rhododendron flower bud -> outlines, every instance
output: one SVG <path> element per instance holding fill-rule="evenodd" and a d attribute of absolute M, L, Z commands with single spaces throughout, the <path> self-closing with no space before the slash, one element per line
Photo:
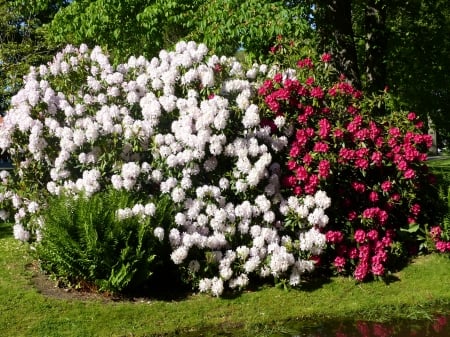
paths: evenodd
<path fill-rule="evenodd" d="M 356 280 L 361 281 L 363 281 L 366 276 L 368 272 L 368 264 L 366 263 L 360 262 L 362 263 L 359 263 L 354 272 L 354 276 Z"/>
<path fill-rule="evenodd" d="M 281 83 L 282 81 L 283 75 L 281 73 L 277 73 L 273 78 L 273 81 L 277 83 Z"/>
<path fill-rule="evenodd" d="M 347 219 L 350 221 L 355 220 L 358 216 L 356 211 L 350 211 L 347 216 Z"/>
<path fill-rule="evenodd" d="M 310 92 L 311 97 L 317 98 L 318 99 L 322 99 L 324 97 L 324 93 L 322 89 L 323 88 L 317 87 L 312 88 Z"/>
<path fill-rule="evenodd" d="M 382 226 L 383 225 L 384 225 L 388 219 L 389 218 L 389 214 L 384 210 L 380 209 L 378 209 L 378 215 L 377 213 L 378 220 Z"/>
<path fill-rule="evenodd" d="M 344 134 L 343 130 L 339 129 L 335 129 L 333 133 L 334 137 L 337 138 L 342 138 Z"/>
<path fill-rule="evenodd" d="M 331 231 L 331 230 L 326 233 L 326 238 L 327 242 L 334 243 L 339 243 L 343 241 L 344 237 L 343 233 L 340 231 Z"/>
<path fill-rule="evenodd" d="M 303 163 L 306 165 L 310 165 L 312 161 L 312 157 L 311 154 L 308 153 L 304 155 L 302 159 Z"/>
<path fill-rule="evenodd" d="M 363 183 L 357 182 L 352 182 L 352 187 L 355 191 L 359 193 L 363 193 L 366 189 L 366 187 Z"/>
<path fill-rule="evenodd" d="M 330 162 L 327 160 L 321 160 L 318 167 L 319 172 L 319 176 L 322 178 L 326 178 L 329 176 L 330 172 Z"/>
<path fill-rule="evenodd" d="M 417 204 L 413 204 L 410 209 L 411 213 L 417 216 L 417 214 L 418 216 L 421 210 L 421 206 L 420 205 L 416 203 Z"/>
<path fill-rule="evenodd" d="M 401 197 L 400 194 L 396 193 L 392 194 L 391 197 L 392 201 L 396 202 L 400 200 Z"/>
<path fill-rule="evenodd" d="M 322 62 L 327 63 L 331 62 L 332 58 L 332 55 L 328 53 L 325 53 L 321 55 L 321 60 Z"/>
<path fill-rule="evenodd" d="M 411 179 L 415 177 L 416 175 L 415 171 L 413 169 L 409 168 L 410 169 L 406 169 L 404 173 L 404 177 L 407 179 Z"/>
<path fill-rule="evenodd" d="M 373 263 L 371 269 L 372 273 L 375 275 L 380 276 L 384 274 L 384 268 L 382 264 L 380 263 Z"/>
<path fill-rule="evenodd" d="M 330 146 L 326 143 L 322 142 L 316 142 L 314 145 L 313 151 L 316 152 L 322 153 L 326 153 L 328 151 L 329 147 Z"/>
<path fill-rule="evenodd" d="M 312 60 L 309 58 L 304 58 L 306 59 L 302 59 L 297 62 L 297 66 L 300 68 L 313 68 L 314 66 Z"/>
<path fill-rule="evenodd" d="M 378 193 L 374 191 L 371 191 L 369 194 L 369 200 L 374 203 L 378 201 L 379 199 Z"/>
<path fill-rule="evenodd" d="M 312 76 L 308 77 L 305 81 L 305 84 L 308 86 L 312 86 L 315 82 L 315 78 Z"/>
<path fill-rule="evenodd" d="M 358 249 L 356 247 L 352 247 L 349 249 L 348 256 L 350 259 L 354 259 L 358 257 Z"/>

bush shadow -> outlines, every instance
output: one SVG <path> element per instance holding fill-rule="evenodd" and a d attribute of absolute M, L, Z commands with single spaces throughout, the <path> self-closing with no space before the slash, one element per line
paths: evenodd
<path fill-rule="evenodd" d="M 321 278 L 317 277 L 313 277 L 315 278 L 308 279 L 302 282 L 299 289 L 300 290 L 302 291 L 313 292 L 319 289 L 323 288 L 323 286 L 332 282 L 332 281 L 330 277 L 323 277 Z"/>
<path fill-rule="evenodd" d="M 178 275 L 173 274 L 173 272 L 163 273 L 158 272 L 151 276 L 147 284 L 137 289 L 130 289 L 124 292 L 120 296 L 121 299 L 134 301 L 137 299 L 165 301 L 181 301 L 186 299 L 193 294 L 192 290 L 184 283 L 180 280 Z"/>
<path fill-rule="evenodd" d="M 9 223 L 0 223 L 0 239 L 2 239 L 12 237 L 13 233 L 12 225 Z"/>
<path fill-rule="evenodd" d="M 398 282 L 402 280 L 397 276 L 393 274 L 388 274 L 390 275 L 386 275 L 383 279 L 383 281 L 386 285 L 390 285 L 392 283 Z"/>
<path fill-rule="evenodd" d="M 321 277 L 307 278 L 305 277 L 300 284 L 294 287 L 291 287 L 285 284 L 276 284 L 273 279 L 271 280 L 264 279 L 262 280 L 251 280 L 248 287 L 241 291 L 232 291 L 228 289 L 224 291 L 224 292 L 220 297 L 224 299 L 232 300 L 240 297 L 244 293 L 258 292 L 264 289 L 271 288 L 276 288 L 283 289 L 287 291 L 300 291 L 313 292 L 321 288 L 325 285 L 333 281 L 328 277 L 319 278 Z"/>

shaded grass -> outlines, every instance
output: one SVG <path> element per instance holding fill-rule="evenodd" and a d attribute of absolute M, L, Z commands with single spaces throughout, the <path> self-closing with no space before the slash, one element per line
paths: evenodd
<path fill-rule="evenodd" d="M 450 172 L 450 156 L 439 156 L 441 157 L 436 157 L 433 159 L 427 161 L 427 165 L 433 168 L 437 168 L 436 169 L 440 168 L 448 172 Z"/>
<path fill-rule="evenodd" d="M 433 159 L 427 161 L 427 165 L 431 170 L 438 178 L 438 182 L 441 187 L 446 188 L 449 186 L 450 182 L 450 156 L 443 156 L 441 157 L 437 157 Z"/>
<path fill-rule="evenodd" d="M 32 273 L 26 266 L 32 262 L 26 246 L 9 237 L 0 237 L 0 334 L 6 336 L 143 336 L 253 336 L 268 335 L 271 329 L 288 321 L 319 319 L 340 319 L 357 318 L 371 320 L 386 320 L 394 318 L 427 318 L 432 310 L 450 311 L 450 256 L 436 255 L 422 256 L 394 276 L 391 283 L 375 282 L 358 284 L 350 278 L 333 278 L 328 282 L 308 289 L 285 291 L 271 286 L 254 292 L 245 292 L 233 298 L 214 298 L 204 295 L 193 295 L 181 301 L 145 300 L 141 302 L 118 302 L 99 300 L 84 301 L 44 297 L 31 284 Z M 2 224 L 0 233 L 9 231 Z"/>
<path fill-rule="evenodd" d="M 0 225 L 0 239 L 3 238 L 11 237 L 13 232 L 12 230 L 12 226 L 11 225 L 3 224 L 4 225 Z"/>

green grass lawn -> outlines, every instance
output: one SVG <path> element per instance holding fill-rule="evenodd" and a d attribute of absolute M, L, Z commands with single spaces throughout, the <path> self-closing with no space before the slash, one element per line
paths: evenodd
<path fill-rule="evenodd" d="M 391 282 L 386 283 L 379 281 L 359 284 L 350 278 L 333 278 L 322 284 L 310 284 L 299 290 L 286 291 L 273 287 L 246 292 L 232 298 L 215 298 L 205 295 L 192 295 L 177 301 L 165 301 L 153 299 L 145 299 L 138 301 L 112 301 L 99 297 L 87 300 L 72 298 L 68 296 L 54 297 L 40 293 L 33 282 L 32 259 L 27 246 L 12 239 L 11 225 L 3 224 L 0 228 L 0 336 L 72 336 L 230 336 L 269 336 L 272 331 L 281 330 L 285 322 L 333 319 L 359 319 L 380 321 L 401 318 L 420 319 L 429 317 L 434 311 L 450 313 L 450 256 L 433 254 L 419 257 L 411 264 L 391 277 Z M 450 180 L 450 156 L 428 161 L 430 167 L 446 185 Z"/>
<path fill-rule="evenodd" d="M 139 302 L 92 300 L 63 299 L 44 296 L 33 286 L 31 270 L 27 267 L 32 261 L 26 246 L 12 239 L 9 226 L 1 225 L 0 230 L 0 336 L 83 336 L 225 336 L 268 336 L 268 330 L 283 326 L 283 322 L 296 320 L 339 319 L 357 318 L 371 320 L 386 320 L 394 318 L 425 318 L 434 310 L 450 312 L 450 256 L 436 255 L 422 256 L 394 276 L 391 283 L 375 282 L 359 284 L 349 278 L 333 278 L 329 282 L 309 286 L 302 290 L 285 291 L 274 287 L 269 287 L 253 292 L 245 292 L 233 298 L 215 298 L 205 295 L 193 295 L 178 301 L 147 300 Z"/>
<path fill-rule="evenodd" d="M 427 164 L 435 174 L 440 175 L 450 175 L 450 156 L 440 156 L 438 157 L 432 157 L 434 158 L 429 160 L 428 159 Z"/>

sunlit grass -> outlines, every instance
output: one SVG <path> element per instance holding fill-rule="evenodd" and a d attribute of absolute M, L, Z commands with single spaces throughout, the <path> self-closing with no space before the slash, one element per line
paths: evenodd
<path fill-rule="evenodd" d="M 270 327 L 282 324 L 288 320 L 359 318 L 374 320 L 385 320 L 397 317 L 424 318 L 433 310 L 450 308 L 450 260 L 448 256 L 430 255 L 421 257 L 409 266 L 391 277 L 392 282 L 387 284 L 381 281 L 359 284 L 349 278 L 334 278 L 322 284 L 312 284 L 302 290 L 285 291 L 274 287 L 269 287 L 252 292 L 245 292 L 233 298 L 215 298 L 204 295 L 194 295 L 179 301 L 150 300 L 141 302 L 118 302 L 99 300 L 86 301 L 50 298 L 41 294 L 33 287 L 27 265 L 32 261 L 26 246 L 12 239 L 9 227 L 1 226 L 0 234 L 0 330 L 4 336 L 154 336 L 162 335 L 205 336 L 231 335 L 236 336 L 257 336 L 259 332 L 266 334 Z"/>

